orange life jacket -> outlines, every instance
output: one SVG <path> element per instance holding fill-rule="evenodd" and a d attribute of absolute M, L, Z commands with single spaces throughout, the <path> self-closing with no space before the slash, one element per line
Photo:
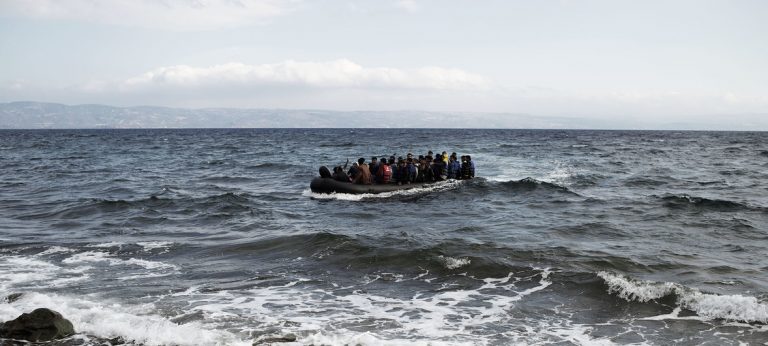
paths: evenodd
<path fill-rule="evenodd" d="M 390 166 L 386 164 L 382 164 L 379 168 L 379 172 L 378 170 L 377 175 L 379 177 L 379 181 L 381 184 L 385 184 L 389 182 L 391 180 L 392 174 L 392 170 Z"/>

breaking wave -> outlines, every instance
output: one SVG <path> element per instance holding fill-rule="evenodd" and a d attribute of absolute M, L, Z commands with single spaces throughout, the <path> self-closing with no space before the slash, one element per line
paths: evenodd
<path fill-rule="evenodd" d="M 693 311 L 698 315 L 706 319 L 720 319 L 747 322 L 768 323 L 768 304 L 760 301 L 754 297 L 738 295 L 721 295 L 704 293 L 696 289 L 687 287 L 680 284 L 668 282 L 658 282 L 638 280 L 603 271 L 598 273 L 599 277 L 603 279 L 608 286 L 608 291 L 628 301 L 648 302 L 671 296 L 676 297 L 676 304 L 681 308 Z"/>

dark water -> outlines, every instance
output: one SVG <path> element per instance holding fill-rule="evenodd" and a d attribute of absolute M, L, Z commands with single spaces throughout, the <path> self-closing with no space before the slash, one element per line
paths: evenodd
<path fill-rule="evenodd" d="M 25 293 L 18 301 L 0 303 L 0 319 L 7 320 L 41 305 L 57 309 L 71 320 L 80 334 L 68 342 L 96 344 L 112 336 L 147 345 L 246 345 L 275 336 L 295 335 L 299 344 L 421 345 L 596 344 L 720 345 L 765 344 L 768 337 L 768 133 L 471 130 L 96 130 L 92 131 L 0 131 L 0 294 Z M 472 154 L 480 179 L 384 196 L 314 195 L 307 187 L 320 164 L 332 165 L 361 156 L 420 153 L 430 150 Z"/>

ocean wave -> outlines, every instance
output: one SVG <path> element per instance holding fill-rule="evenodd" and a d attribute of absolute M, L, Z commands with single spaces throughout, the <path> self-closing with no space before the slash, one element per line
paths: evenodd
<path fill-rule="evenodd" d="M 354 147 L 356 144 L 352 142 L 345 142 L 343 143 L 322 143 L 317 146 L 320 147 L 330 147 L 335 148 Z"/>
<path fill-rule="evenodd" d="M 136 258 L 123 259 L 117 258 L 108 253 L 99 251 L 89 251 L 73 255 L 61 261 L 65 264 L 75 264 L 93 262 L 100 262 L 105 263 L 111 266 L 121 266 L 119 265 L 138 267 L 148 270 L 165 270 L 175 272 L 179 270 L 178 266 L 171 264 Z"/>
<path fill-rule="evenodd" d="M 393 297 L 383 292 L 377 293 L 363 287 L 380 282 L 376 278 L 348 287 L 314 286 L 311 281 L 299 278 L 277 286 L 258 286 L 246 291 L 226 291 L 210 292 L 204 289 L 188 290 L 178 293 L 204 316 L 221 316 L 225 318 L 235 312 L 239 315 L 258 316 L 264 330 L 273 327 L 284 332 L 296 333 L 301 344 L 345 344 L 352 341 L 361 345 L 422 344 L 425 339 L 432 345 L 476 344 L 491 341 L 493 337 L 479 331 L 493 328 L 514 318 L 508 311 L 529 297 L 551 286 L 549 269 L 534 268 L 522 273 L 510 272 L 502 275 L 480 279 L 465 278 L 473 284 L 463 285 L 445 285 L 438 289 L 426 289 L 426 285 L 402 298 Z M 423 275 L 412 279 L 427 284 L 434 279 Z M 374 330 L 374 335 L 365 334 L 365 330 Z M 357 286 L 364 289 L 349 289 Z"/>
<path fill-rule="evenodd" d="M 526 266 L 520 266 L 515 263 L 527 263 L 536 254 L 513 254 L 522 258 L 517 262 L 508 262 L 506 254 L 509 249 L 500 249 L 492 244 L 470 244 L 458 239 L 420 245 L 415 239 L 408 241 L 408 246 L 404 246 L 402 235 L 378 237 L 353 236 L 323 232 L 308 234 L 276 237 L 210 250 L 218 254 L 237 257 L 244 253 L 258 253 L 261 260 L 276 259 L 311 259 L 310 266 L 316 266 L 319 261 L 327 268 L 340 268 L 368 273 L 372 271 L 393 270 L 397 271 L 407 267 L 415 271 L 428 270 L 434 273 L 450 274 L 459 269 L 468 274 L 480 277 L 498 276 L 514 270 L 525 270 Z M 469 255 L 480 253 L 483 255 Z M 467 250 L 470 245 L 471 251 Z"/>
<path fill-rule="evenodd" d="M 567 187 L 553 183 L 539 180 L 529 177 L 519 180 L 513 180 L 497 183 L 500 186 L 507 191 L 517 192 L 524 191 L 534 191 L 538 190 L 549 191 L 574 195 L 578 195 L 578 194 L 568 189 Z"/>
<path fill-rule="evenodd" d="M 214 183 L 249 183 L 258 181 L 260 180 L 254 177 L 242 176 L 237 176 L 220 175 L 216 176 L 210 176 L 199 179 L 202 181 Z"/>
<path fill-rule="evenodd" d="M 442 262 L 446 269 L 457 269 L 470 264 L 471 263 L 471 259 L 465 257 L 461 258 L 456 258 L 441 255 L 437 257 L 440 262 Z"/>
<path fill-rule="evenodd" d="M 306 167 L 297 165 L 279 162 L 266 162 L 257 164 L 244 167 L 250 169 L 273 169 L 280 170 L 297 169 L 299 168 L 306 169 Z"/>
<path fill-rule="evenodd" d="M 629 178 L 624 181 L 624 186 L 637 187 L 656 187 L 666 185 L 668 185 L 673 178 L 668 176 L 658 177 L 639 176 L 635 176 Z"/>
<path fill-rule="evenodd" d="M 88 279 L 89 275 L 84 272 L 89 268 L 64 268 L 36 257 L 16 256 L 4 256 L 0 258 L 0 270 L 4 274 L 0 278 L 0 292 L 9 292 L 21 288 L 62 287 L 74 282 L 80 282 Z"/>
<path fill-rule="evenodd" d="M 144 198 L 127 200 L 123 199 L 106 199 L 98 198 L 82 199 L 64 203 L 60 203 L 59 207 L 41 212 L 32 212 L 16 216 L 22 220 L 39 219 L 80 219 L 92 216 L 101 216 L 112 213 L 112 217 L 123 217 L 146 218 L 148 213 L 161 212 L 165 214 L 180 213 L 186 215 L 194 214 L 207 216 L 214 215 L 230 216 L 234 214 L 251 212 L 259 203 L 251 200 L 251 194 L 227 192 L 222 194 L 194 198 L 190 197 L 159 197 L 154 195 Z M 161 221 L 167 218 L 162 216 Z"/>
<path fill-rule="evenodd" d="M 733 201 L 728 200 L 712 199 L 687 195 L 687 194 L 676 195 L 672 194 L 668 194 L 660 197 L 666 207 L 673 208 L 690 207 L 718 211 L 728 211 L 749 210 L 754 209 L 747 205 Z"/>
<path fill-rule="evenodd" d="M 768 303 L 762 302 L 755 297 L 736 295 L 721 295 L 704 293 L 698 290 L 675 283 L 638 280 L 603 271 L 597 274 L 608 286 L 608 292 L 628 301 L 637 301 L 643 303 L 671 296 L 676 297 L 676 304 L 681 308 L 691 310 L 701 317 L 707 319 L 720 319 L 745 322 L 768 323 Z"/>

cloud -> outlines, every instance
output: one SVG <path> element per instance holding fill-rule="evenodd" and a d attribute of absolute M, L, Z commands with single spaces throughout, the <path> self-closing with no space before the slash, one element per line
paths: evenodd
<path fill-rule="evenodd" d="M 0 16 L 13 16 L 48 19 L 78 20 L 106 24 L 139 27 L 169 29 L 182 31 L 197 30 L 206 30 L 259 24 L 272 17 L 278 16 L 290 11 L 297 2 L 296 0 L 97 0 L 2 0 L 0 4 Z"/>
<path fill-rule="evenodd" d="M 228 87 L 256 87 L 275 86 L 313 88 L 398 89 L 463 90 L 487 89 L 492 85 L 488 78 L 461 70 L 438 67 L 424 67 L 411 70 L 382 67 L 365 67 L 345 59 L 324 62 L 308 62 L 290 61 L 274 64 L 251 65 L 239 63 L 230 63 L 206 67 L 196 67 L 184 65 L 160 67 L 124 81 L 120 83 L 120 89 L 127 91 L 159 88 L 202 89 Z M 91 83 L 91 90 L 100 88 L 99 83 Z"/>
<path fill-rule="evenodd" d="M 413 13 L 417 12 L 421 9 L 420 8 L 419 4 L 414 0 L 398 0 L 400 1 L 396 1 L 394 5 L 398 8 L 407 11 L 405 12 Z"/>

